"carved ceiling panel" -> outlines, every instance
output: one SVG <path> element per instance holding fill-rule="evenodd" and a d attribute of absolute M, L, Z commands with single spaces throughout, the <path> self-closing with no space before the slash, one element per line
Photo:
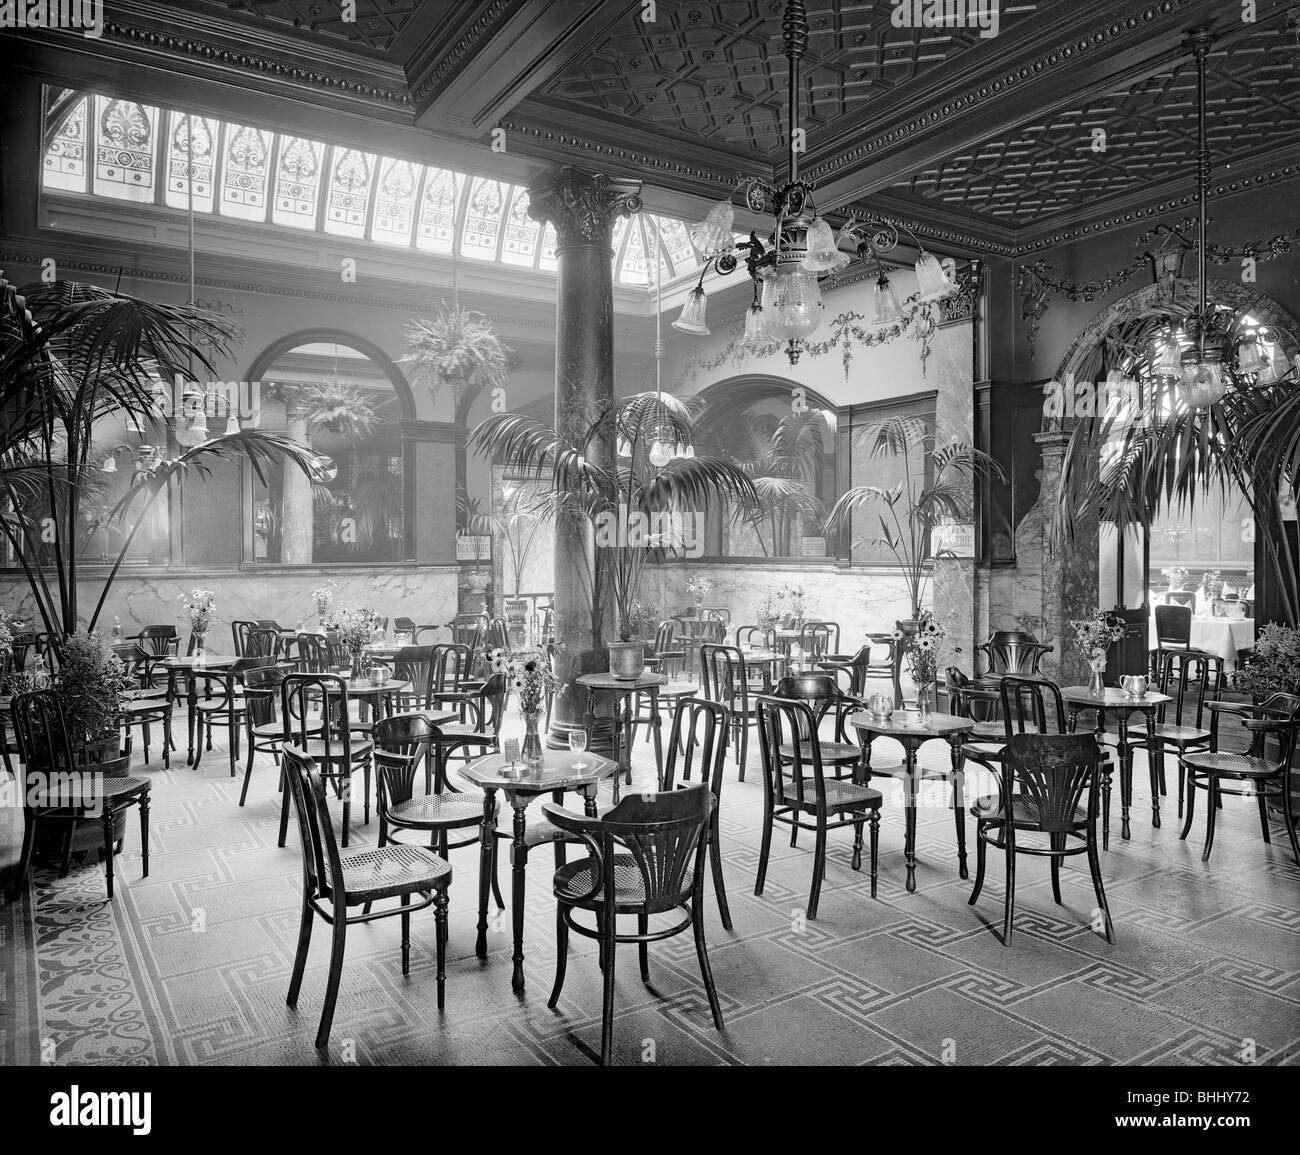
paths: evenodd
<path fill-rule="evenodd" d="M 589 113 L 593 109 L 671 133 L 742 147 L 769 158 L 778 157 L 785 147 L 788 70 L 783 54 L 781 0 L 657 0 L 654 21 L 642 21 L 639 9 L 631 12 L 599 47 L 568 67 L 539 91 L 551 100 Z M 810 35 L 803 66 L 802 123 L 812 137 L 819 129 L 866 114 L 870 100 L 907 83 L 930 80 L 978 46 L 989 45 L 977 28 L 895 28 L 891 22 L 892 4 L 812 0 L 807 4 Z M 1063 0 L 1040 0 L 1031 14 L 1004 14 L 1004 24 L 1038 18 Z"/>
<path fill-rule="evenodd" d="M 355 0 L 355 21 L 343 21 L 343 5 L 336 0 L 226 0 L 226 6 L 231 9 L 263 18 L 272 23 L 318 33 L 385 52 L 392 47 L 408 22 L 412 20 L 420 6 L 420 0 Z"/>
<path fill-rule="evenodd" d="M 1190 185 L 1196 166 L 1196 74 L 1193 62 L 1186 60 L 1126 89 L 1021 127 L 931 165 L 895 187 L 895 191 L 957 207 L 1024 229 L 1051 215 L 1146 189 L 1185 174 Z M 1215 48 L 1209 60 L 1207 84 L 1208 130 L 1214 174 L 1221 179 L 1235 162 L 1295 144 L 1300 120 L 1300 80 L 1288 45 L 1270 28 Z"/>

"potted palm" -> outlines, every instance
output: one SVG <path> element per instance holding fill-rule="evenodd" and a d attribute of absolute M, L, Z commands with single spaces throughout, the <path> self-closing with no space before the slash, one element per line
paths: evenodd
<path fill-rule="evenodd" d="M 686 546 L 683 515 L 706 509 L 711 501 L 726 497 L 737 510 L 747 510 L 758 497 L 745 470 L 726 458 L 706 455 L 674 457 L 661 467 L 650 462 L 651 443 L 692 444 L 694 426 L 688 407 L 672 395 L 646 392 L 623 398 L 602 409 L 577 438 L 566 437 L 532 416 L 509 413 L 490 416 L 474 431 L 469 444 L 477 451 L 500 458 L 507 469 L 547 479 L 551 486 L 538 499 L 551 503 L 556 521 L 577 520 L 593 528 L 594 555 L 585 560 L 591 576 L 591 635 L 599 647 L 605 636 L 605 613 L 612 602 L 616 616 L 617 641 L 608 644 L 608 668 L 620 678 L 637 677 L 643 661 L 643 645 L 634 639 L 633 611 L 645 562 Z"/>
<path fill-rule="evenodd" d="M 884 546 L 893 556 L 901 569 L 908 592 L 912 617 L 901 625 L 910 636 L 915 636 L 922 613 L 922 593 L 932 571 L 934 556 L 944 556 L 942 550 L 931 553 L 932 533 L 944 522 L 971 520 L 974 479 L 989 473 L 1005 480 L 1005 474 L 996 460 L 968 443 L 953 441 L 940 445 L 922 418 L 904 414 L 865 426 L 859 436 L 867 444 L 870 457 L 891 459 L 902 465 L 904 479 L 892 486 L 859 486 L 846 491 L 836 502 L 826 520 L 827 532 L 834 533 L 849 527 L 853 511 L 868 510 L 877 513 L 880 533 L 854 542 L 854 548 L 864 545 Z"/>

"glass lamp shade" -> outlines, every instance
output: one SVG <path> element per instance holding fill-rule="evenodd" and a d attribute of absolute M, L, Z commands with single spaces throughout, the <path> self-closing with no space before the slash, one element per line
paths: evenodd
<path fill-rule="evenodd" d="M 672 322 L 672 327 L 676 330 L 697 335 L 709 335 L 710 331 L 705 323 L 706 313 L 706 295 L 702 287 L 696 287 L 691 293 L 678 318 Z"/>
<path fill-rule="evenodd" d="M 192 447 L 202 444 L 207 441 L 209 434 L 206 409 L 206 395 L 198 391 L 192 391 L 184 394 L 175 437 L 181 444 Z M 193 417 L 189 424 L 184 423 L 187 417 Z"/>
<path fill-rule="evenodd" d="M 1226 389 L 1222 374 L 1222 363 L 1216 358 L 1211 356 L 1208 351 L 1204 355 L 1193 349 L 1184 354 L 1181 383 L 1183 395 L 1189 408 L 1203 408 L 1218 402 L 1225 395 Z"/>
<path fill-rule="evenodd" d="M 1244 375 L 1263 375 L 1271 365 L 1271 360 L 1258 333 L 1250 332 L 1243 339 L 1238 347 L 1236 356 L 1238 369 Z"/>
<path fill-rule="evenodd" d="M 110 452 L 101 468 L 101 472 L 105 474 L 114 474 L 118 472 L 116 464 L 115 454 Z"/>
<path fill-rule="evenodd" d="M 918 299 L 923 302 L 937 300 L 956 290 L 959 286 L 936 257 L 921 249 L 915 268 L 920 292 Z"/>
<path fill-rule="evenodd" d="M 627 439 L 621 437 L 617 439 L 616 448 L 616 455 L 620 458 L 630 458 L 632 455 L 632 443 Z"/>
<path fill-rule="evenodd" d="M 765 312 L 761 305 L 754 304 L 746 312 L 744 331 L 740 346 L 748 351 L 757 352 L 763 349 L 770 343 L 766 334 L 765 319 Z"/>
<path fill-rule="evenodd" d="M 720 201 L 711 208 L 705 220 L 690 227 L 690 236 L 697 249 L 706 255 L 730 250 L 733 244 L 734 209 L 729 201 Z"/>
<path fill-rule="evenodd" d="M 232 411 L 228 416 L 226 427 L 224 433 L 225 437 L 240 433 L 241 428 L 238 416 Z"/>
<path fill-rule="evenodd" d="M 648 454 L 649 461 L 655 468 L 662 468 L 675 458 L 675 448 L 672 442 L 656 438 L 651 444 Z"/>
<path fill-rule="evenodd" d="M 806 252 L 802 262 L 802 268 L 808 272 L 823 273 L 837 272 L 849 263 L 850 258 L 839 251 L 833 232 L 826 221 L 819 217 L 814 220 L 806 234 Z"/>
<path fill-rule="evenodd" d="M 902 311 L 898 301 L 887 276 L 881 275 L 876 284 L 874 291 L 874 318 L 876 325 L 892 324 L 902 319 Z"/>
<path fill-rule="evenodd" d="M 816 275 L 797 265 L 786 265 L 765 282 L 763 310 L 766 334 L 771 341 L 779 342 L 789 339 L 803 339 L 815 331 L 821 323 L 822 301 Z"/>
<path fill-rule="evenodd" d="M 1152 362 L 1152 374 L 1157 377 L 1180 379 L 1183 373 L 1183 368 L 1177 331 L 1172 329 L 1164 329 L 1157 335 Z"/>

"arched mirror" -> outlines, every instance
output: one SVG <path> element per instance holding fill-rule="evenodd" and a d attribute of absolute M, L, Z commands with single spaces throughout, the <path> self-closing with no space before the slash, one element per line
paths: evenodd
<path fill-rule="evenodd" d="M 265 483 L 252 479 L 251 538 L 245 545 L 256 562 L 290 564 L 401 561 L 406 555 L 404 539 L 404 465 L 400 421 L 404 414 L 403 397 L 393 382 L 391 369 L 360 349 L 337 340 L 307 340 L 278 353 L 261 375 L 261 429 L 284 431 L 329 458 L 326 469 L 310 481 L 297 470 L 277 470 Z"/>

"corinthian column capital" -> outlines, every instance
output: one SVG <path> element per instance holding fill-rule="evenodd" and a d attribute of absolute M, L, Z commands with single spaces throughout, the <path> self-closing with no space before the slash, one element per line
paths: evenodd
<path fill-rule="evenodd" d="M 554 224 L 557 234 L 557 254 L 574 247 L 597 246 L 611 251 L 612 230 L 615 219 L 641 211 L 640 181 L 588 173 L 570 166 L 562 166 L 545 174 L 530 186 L 528 214 L 535 220 Z"/>

